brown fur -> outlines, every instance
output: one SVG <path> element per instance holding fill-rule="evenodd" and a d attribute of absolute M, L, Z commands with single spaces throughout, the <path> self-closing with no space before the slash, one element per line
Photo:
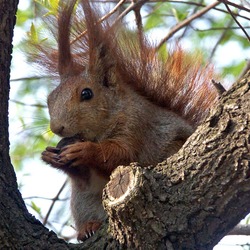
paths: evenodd
<path fill-rule="evenodd" d="M 82 0 L 81 4 L 83 12 L 77 10 L 76 14 L 72 14 L 75 0 L 61 9 L 58 21 L 57 32 L 58 50 L 50 49 L 44 43 L 36 47 L 41 53 L 36 61 L 54 75 L 58 73 L 60 80 L 60 85 L 48 96 L 48 104 L 51 121 L 51 130 L 62 137 L 76 137 L 81 139 L 60 149 L 49 147 L 42 153 L 42 159 L 54 167 L 65 171 L 70 177 L 72 181 L 72 191 L 71 206 L 78 233 L 78 239 L 82 240 L 98 228 L 105 215 L 101 205 L 101 198 L 102 190 L 109 177 L 110 173 L 119 165 L 126 165 L 133 161 L 138 161 L 144 166 L 155 164 L 175 153 L 192 133 L 194 128 L 206 114 L 209 108 L 216 98 L 215 92 L 209 85 L 213 73 L 212 66 L 201 67 L 201 59 L 189 56 L 178 46 L 169 54 L 166 60 L 160 60 L 157 53 L 147 40 L 143 38 L 139 43 L 133 35 L 125 32 L 121 24 L 111 27 L 108 22 L 102 24 L 98 23 L 98 12 L 90 6 L 89 0 Z M 89 87 L 93 93 L 93 97 L 89 100 L 81 100 L 81 91 Z M 87 34 L 81 34 L 87 27 Z"/>

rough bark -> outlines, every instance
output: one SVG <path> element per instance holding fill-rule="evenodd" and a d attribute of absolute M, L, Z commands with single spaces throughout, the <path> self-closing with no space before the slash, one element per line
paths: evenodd
<path fill-rule="evenodd" d="M 109 217 L 109 223 L 104 224 L 100 231 L 87 241 L 79 245 L 68 244 L 57 238 L 55 234 L 44 227 L 32 216 L 28 213 L 17 187 L 15 175 L 9 159 L 8 117 L 9 70 L 11 58 L 11 45 L 17 0 L 0 0 L 0 14 L 1 18 L 0 33 L 0 174 L 0 246 L 6 249 L 129 249 L 210 249 L 250 211 L 250 155 L 249 151 L 250 135 L 249 125 L 250 121 L 250 73 L 240 82 L 234 85 L 232 89 L 223 95 L 218 105 L 209 117 L 197 130 L 178 153 L 157 166 L 144 169 L 137 164 L 117 168 L 112 175 L 111 180 L 104 191 L 104 205 Z"/>
<path fill-rule="evenodd" d="M 250 155 L 249 151 L 250 135 L 250 71 L 245 79 L 238 83 L 229 91 L 223 95 L 218 105 L 211 115 L 197 130 L 178 153 L 157 166 L 156 168 L 142 169 L 134 165 L 125 168 L 121 167 L 116 170 L 105 191 L 105 198 L 104 203 L 109 215 L 111 231 L 119 242 L 131 248 L 154 249 L 210 249 L 250 211 Z"/>

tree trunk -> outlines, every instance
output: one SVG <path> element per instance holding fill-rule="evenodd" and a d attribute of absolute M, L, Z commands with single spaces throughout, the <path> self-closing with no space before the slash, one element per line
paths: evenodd
<path fill-rule="evenodd" d="M 0 191 L 0 249 L 51 249 L 58 246 L 58 249 L 65 249 L 66 244 L 63 240 L 58 240 L 55 234 L 51 232 L 47 229 L 28 212 L 25 206 L 17 187 L 16 177 L 12 166 L 10 162 L 9 153 L 8 126 L 8 107 L 9 91 L 10 67 L 12 48 L 12 44 L 13 30 L 16 18 L 15 17 L 18 1 L 16 0 L 0 0 L 0 110 Z"/>
<path fill-rule="evenodd" d="M 126 167 L 118 167 L 113 173 L 110 181 L 104 191 L 104 206 L 109 216 L 109 221 L 91 238 L 82 244 L 78 245 L 68 244 L 47 229 L 28 212 L 17 188 L 16 179 L 9 157 L 8 121 L 9 74 L 12 48 L 11 44 L 17 4 L 17 0 L 0 0 L 0 109 L 0 247 L 8 249 L 141 249 L 210 249 L 250 211 L 250 155 L 249 151 L 250 137 L 249 125 L 250 121 L 250 71 L 242 81 L 235 84 L 232 89 L 223 95 L 216 108 L 209 117 L 188 140 L 179 152 L 157 166 L 142 169 L 137 163 Z"/>

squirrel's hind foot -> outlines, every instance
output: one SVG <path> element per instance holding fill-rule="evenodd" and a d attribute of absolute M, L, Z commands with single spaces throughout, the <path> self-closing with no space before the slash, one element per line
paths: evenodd
<path fill-rule="evenodd" d="M 79 241 L 83 241 L 89 238 L 94 235 L 96 231 L 100 228 L 101 224 L 101 222 L 99 221 L 87 221 L 89 222 L 85 222 L 81 227 L 78 232 L 77 240 Z"/>

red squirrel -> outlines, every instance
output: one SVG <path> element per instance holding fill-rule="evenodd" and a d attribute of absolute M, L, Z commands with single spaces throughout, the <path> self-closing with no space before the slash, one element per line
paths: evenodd
<path fill-rule="evenodd" d="M 50 20 L 52 32 L 56 37 L 58 44 L 57 48 L 53 48 L 44 41 L 36 45 L 39 52 L 35 60 L 51 74 L 59 77 L 61 83 L 48 95 L 48 106 L 50 117 L 50 126 L 52 131 L 63 138 L 57 147 L 47 147 L 42 154 L 42 159 L 53 167 L 64 171 L 70 178 L 72 187 L 71 208 L 76 227 L 78 240 L 83 240 L 93 234 L 100 226 L 105 217 L 105 213 L 102 204 L 102 191 L 112 171 L 119 165 L 127 165 L 131 162 L 138 162 L 143 166 L 157 164 L 178 151 L 183 144 L 207 113 L 211 105 L 215 102 L 217 94 L 210 83 L 214 73 L 211 66 L 202 66 L 200 57 L 193 57 L 185 53 L 177 44 L 165 59 L 161 57 L 153 45 L 144 37 L 137 36 L 130 32 L 121 24 L 111 25 L 109 20 L 100 23 L 98 10 L 92 6 L 88 0 L 82 0 L 76 8 L 76 0 L 60 5 L 59 17 Z"/>

